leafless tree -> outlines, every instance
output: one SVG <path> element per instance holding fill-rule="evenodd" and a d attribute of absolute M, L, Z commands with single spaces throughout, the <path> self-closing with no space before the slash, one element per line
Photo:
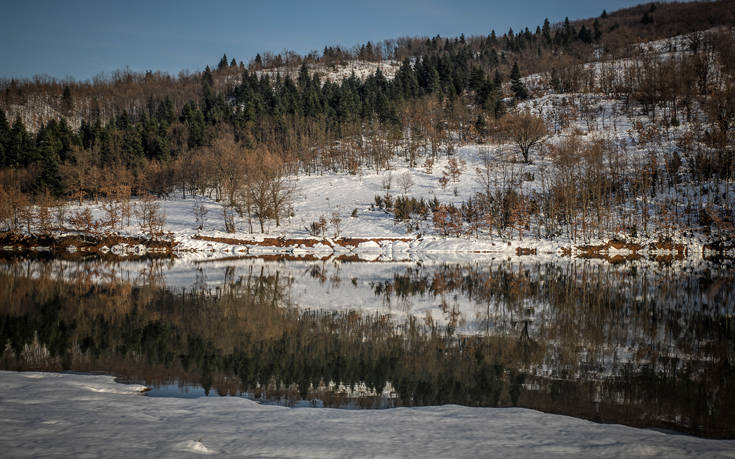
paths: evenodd
<path fill-rule="evenodd" d="M 529 156 L 530 150 L 544 140 L 548 133 L 543 119 L 528 112 L 522 112 L 518 113 L 510 114 L 503 118 L 502 131 L 519 149 L 523 157 L 524 162 L 529 163 Z"/>
<path fill-rule="evenodd" d="M 406 171 L 399 176 L 398 181 L 398 185 L 404 190 L 404 195 L 407 195 L 409 190 L 413 187 L 414 183 L 411 172 L 410 171 Z"/>
<path fill-rule="evenodd" d="M 165 223 L 165 215 L 162 210 L 160 203 L 152 196 L 147 194 L 142 196 L 135 206 L 135 214 L 142 232 L 154 238 L 162 234 Z"/>

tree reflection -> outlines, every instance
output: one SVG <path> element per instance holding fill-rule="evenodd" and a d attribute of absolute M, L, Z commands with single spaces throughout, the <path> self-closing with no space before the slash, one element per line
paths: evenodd
<path fill-rule="evenodd" d="M 370 284 L 374 294 L 403 313 L 396 315 L 356 311 L 302 310 L 292 300 L 293 277 L 252 263 L 245 270 L 224 266 L 222 286 L 210 289 L 206 270 L 196 269 L 192 288 L 176 291 L 165 289 L 161 280 L 166 261 L 151 262 L 142 278 L 125 281 L 116 266 L 48 263 L 18 260 L 3 264 L 0 273 L 0 337 L 5 344 L 1 365 L 3 369 L 104 371 L 152 384 L 200 384 L 207 392 L 222 394 L 250 393 L 259 398 L 296 400 L 320 398 L 326 405 L 373 407 L 457 403 L 474 406 L 522 406 L 609 422 L 671 428 L 706 436 L 735 437 L 735 389 L 733 379 L 735 286 L 732 270 L 710 267 L 694 272 L 658 266 L 623 267 L 585 262 L 533 264 L 507 263 L 408 267 L 388 280 Z M 358 282 L 340 282 L 345 274 L 318 262 L 303 273 L 331 287 L 357 288 Z M 416 301 L 432 301 L 438 308 L 414 313 Z"/>

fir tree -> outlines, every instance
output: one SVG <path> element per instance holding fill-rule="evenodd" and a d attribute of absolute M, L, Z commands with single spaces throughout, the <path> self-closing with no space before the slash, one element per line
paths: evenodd
<path fill-rule="evenodd" d="M 515 61 L 512 69 L 510 77 L 511 81 L 511 88 L 516 98 L 522 100 L 526 99 L 528 96 L 528 92 L 521 80 L 520 70 L 518 66 L 517 61 Z"/>
<path fill-rule="evenodd" d="M 495 70 L 494 76 L 493 83 L 496 88 L 500 88 L 502 84 L 503 79 L 498 69 Z"/>
<path fill-rule="evenodd" d="M 64 87 L 62 97 L 62 106 L 64 111 L 68 113 L 69 112 L 70 112 L 73 107 L 73 102 L 71 92 L 69 87 L 68 85 Z"/>
<path fill-rule="evenodd" d="M 550 44 L 551 42 L 551 31 L 550 24 L 548 18 L 546 18 L 543 25 L 542 30 L 542 35 L 545 42 L 545 43 Z"/>
<path fill-rule="evenodd" d="M 595 42 L 599 42 L 602 34 L 600 26 L 598 19 L 595 19 L 593 23 L 593 37 Z"/>
<path fill-rule="evenodd" d="M 7 121 L 4 110 L 0 109 L 0 167 L 8 167 L 7 159 L 6 155 L 7 145 L 9 137 L 10 128 Z"/>
<path fill-rule="evenodd" d="M 583 23 L 578 35 L 578 39 L 587 44 L 591 43 L 593 38 L 591 33 L 589 31 Z"/>
<path fill-rule="evenodd" d="M 217 69 L 220 70 L 227 68 L 228 64 L 228 59 L 226 55 L 227 54 L 224 54 L 219 62 Z"/>

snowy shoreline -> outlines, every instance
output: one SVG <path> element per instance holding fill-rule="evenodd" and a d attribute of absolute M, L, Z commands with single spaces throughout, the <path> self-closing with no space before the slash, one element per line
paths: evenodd
<path fill-rule="evenodd" d="M 595 240 L 588 243 L 565 241 L 555 241 L 527 238 L 523 240 L 434 236 L 428 235 L 409 237 L 366 236 L 333 238 L 308 236 L 302 237 L 211 232 L 201 234 L 170 234 L 162 238 L 150 239 L 141 234 L 105 234 L 92 237 L 70 233 L 42 236 L 25 236 L 6 233 L 0 241 L 1 252 L 19 255 L 46 252 L 63 258 L 70 255 L 91 253 L 120 259 L 157 256 L 182 258 L 190 261 L 215 257 L 261 257 L 282 256 L 294 259 L 362 261 L 417 261 L 445 256 L 460 258 L 492 257 L 541 261 L 548 261 L 565 257 L 595 259 L 614 262 L 642 260 L 657 261 L 700 261 L 709 257 L 735 258 L 735 249 L 728 246 L 720 247 L 696 238 L 675 238 L 665 241 L 655 238 L 622 238 L 618 240 Z"/>
<path fill-rule="evenodd" d="M 453 405 L 379 410 L 348 410 L 317 408 L 285 408 L 234 397 L 211 397 L 194 399 L 150 398 L 139 395 L 144 386 L 117 384 L 111 376 L 1 371 L 0 376 L 2 395 L 0 402 L 0 446 L 9 457 L 78 457 L 83 454 L 98 457 L 179 457 L 200 454 L 258 457 L 475 457 L 488 455 L 514 457 L 735 457 L 735 440 L 712 440 L 615 425 L 606 425 L 564 416 L 517 408 L 472 408 Z"/>

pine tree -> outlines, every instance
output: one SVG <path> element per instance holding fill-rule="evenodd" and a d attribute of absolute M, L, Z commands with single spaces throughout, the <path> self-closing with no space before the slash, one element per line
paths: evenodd
<path fill-rule="evenodd" d="M 546 18 L 543 25 L 542 30 L 542 35 L 545 42 L 545 43 L 550 44 L 551 42 L 551 34 L 550 23 L 548 19 L 549 18 Z"/>
<path fill-rule="evenodd" d="M 64 111 L 68 113 L 72 110 L 73 106 L 73 102 L 71 92 L 69 87 L 68 85 L 64 87 L 62 97 L 62 106 Z"/>
<path fill-rule="evenodd" d="M 226 54 L 224 54 L 219 62 L 217 69 L 220 70 L 227 68 L 228 64 L 228 59 Z"/>
<path fill-rule="evenodd" d="M 470 89 L 476 91 L 479 89 L 482 84 L 485 77 L 484 71 L 479 67 L 473 67 L 471 71 L 468 83 Z"/>
<path fill-rule="evenodd" d="M 497 68 L 494 74 L 493 84 L 496 88 L 500 88 L 502 85 L 503 78 L 498 69 Z"/>
<path fill-rule="evenodd" d="M 20 117 L 17 117 L 11 128 L 7 137 L 6 156 L 6 162 L 9 167 L 24 167 L 35 161 L 35 149 L 31 142 L 30 135 L 26 130 L 25 126 Z"/>
<path fill-rule="evenodd" d="M 602 34 L 600 26 L 598 19 L 595 19 L 593 25 L 593 37 L 595 42 L 599 42 Z"/>
<path fill-rule="evenodd" d="M 5 113 L 1 108 L 0 111 L 0 167 L 8 167 L 6 152 L 7 148 L 7 144 L 9 139 L 10 128 L 6 118 Z"/>
<path fill-rule="evenodd" d="M 528 92 L 521 80 L 520 70 L 518 66 L 517 61 L 515 61 L 510 75 L 511 81 L 511 88 L 517 99 L 523 100 L 528 97 Z"/>
<path fill-rule="evenodd" d="M 298 85 L 300 90 L 303 91 L 307 88 L 310 82 L 310 79 L 306 63 L 302 63 L 299 71 L 298 78 Z"/>
<path fill-rule="evenodd" d="M 213 78 L 210 67 L 206 66 L 204 71 L 202 75 L 202 82 L 204 86 L 209 85 L 210 87 L 213 86 L 214 82 L 213 83 Z"/>
<path fill-rule="evenodd" d="M 483 136 L 486 134 L 486 123 L 484 117 L 482 113 L 479 113 L 475 122 L 475 128 L 478 134 L 478 135 Z"/>
<path fill-rule="evenodd" d="M 592 35 L 589 31 L 583 23 L 578 35 L 578 39 L 582 41 L 583 42 L 588 44 L 592 42 Z"/>
<path fill-rule="evenodd" d="M 63 190 L 63 184 L 59 170 L 59 154 L 63 147 L 62 143 L 58 137 L 58 125 L 53 119 L 45 126 L 39 130 L 37 137 L 37 143 L 36 150 L 40 167 L 39 174 L 34 184 L 34 192 L 41 192 L 47 190 L 55 196 L 62 194 Z"/>

